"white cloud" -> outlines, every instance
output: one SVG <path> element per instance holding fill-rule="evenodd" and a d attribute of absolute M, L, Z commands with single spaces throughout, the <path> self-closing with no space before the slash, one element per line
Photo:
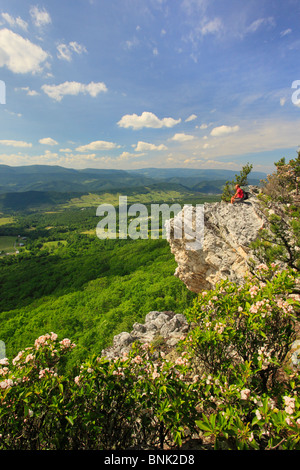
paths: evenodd
<path fill-rule="evenodd" d="M 74 42 L 69 42 L 69 44 L 67 45 L 62 43 L 57 46 L 58 53 L 57 56 L 60 59 L 66 60 L 70 62 L 72 59 L 72 53 L 74 52 L 78 54 L 86 53 L 87 49 L 82 45 L 78 44 L 77 42 L 73 41 Z"/>
<path fill-rule="evenodd" d="M 125 43 L 124 48 L 128 50 L 132 50 L 131 49 L 138 46 L 139 44 L 139 40 L 135 37 L 131 40 L 127 40 Z"/>
<path fill-rule="evenodd" d="M 170 128 L 181 122 L 181 119 L 176 120 L 172 118 L 166 118 L 160 119 L 154 114 L 150 112 L 143 112 L 141 116 L 139 116 L 136 114 L 128 115 L 124 115 L 118 123 L 119 127 L 127 128 L 131 127 L 135 130 L 141 129 L 145 127 L 148 128 L 161 128 L 165 127 Z"/>
<path fill-rule="evenodd" d="M 23 141 L 9 140 L 0 140 L 0 144 L 7 146 L 18 147 L 32 147 L 32 143 L 28 143 Z"/>
<path fill-rule="evenodd" d="M 280 37 L 284 37 L 285 36 L 292 33 L 292 30 L 293 29 L 289 28 L 285 30 L 280 33 Z"/>
<path fill-rule="evenodd" d="M 15 73 L 31 73 L 33 74 L 42 70 L 42 65 L 48 57 L 48 55 L 41 47 L 37 45 L 8 29 L 5 28 L 0 31 L 0 67 L 6 66 L 11 71 Z"/>
<path fill-rule="evenodd" d="M 22 117 L 22 114 L 20 113 L 16 113 L 12 111 L 10 111 L 6 109 L 5 111 L 9 114 L 13 116 Z"/>
<path fill-rule="evenodd" d="M 222 22 L 220 18 L 213 18 L 215 19 L 205 22 L 200 28 L 200 32 L 202 36 L 204 36 L 208 34 L 214 34 L 218 33 L 222 30 L 223 26 Z"/>
<path fill-rule="evenodd" d="M 24 30 L 25 31 L 27 31 L 28 25 L 29 24 L 20 17 L 15 18 L 10 15 L 7 13 L 2 13 L 2 18 L 12 27 L 17 26 Z"/>
<path fill-rule="evenodd" d="M 71 82 L 67 81 L 63 83 L 58 85 L 44 85 L 40 88 L 51 98 L 57 101 L 61 101 L 65 95 L 71 95 L 75 96 L 79 94 L 79 93 L 88 94 L 93 97 L 95 97 L 101 92 L 106 92 L 107 88 L 105 84 L 101 82 L 96 83 L 92 82 L 87 85 L 77 82 L 73 81 Z"/>
<path fill-rule="evenodd" d="M 41 27 L 51 23 L 52 22 L 50 14 L 44 9 L 40 9 L 36 6 L 32 6 L 30 10 L 30 14 L 34 25 L 40 28 Z"/>
<path fill-rule="evenodd" d="M 139 141 L 137 145 L 136 146 L 135 151 L 138 152 L 151 151 L 155 151 L 166 150 L 167 148 L 166 146 L 162 144 L 157 146 L 153 144 L 145 142 Z"/>
<path fill-rule="evenodd" d="M 193 114 L 189 116 L 185 121 L 185 122 L 189 122 L 196 119 L 197 117 L 197 115 Z"/>
<path fill-rule="evenodd" d="M 72 150 L 70 148 L 66 148 L 64 149 L 59 149 L 60 152 L 65 153 L 72 153 Z"/>
<path fill-rule="evenodd" d="M 40 94 L 37 91 L 33 90 L 32 90 L 28 87 L 21 87 L 19 88 L 15 88 L 15 91 L 22 90 L 22 91 L 26 91 L 28 96 L 36 96 Z"/>
<path fill-rule="evenodd" d="M 110 150 L 116 148 L 120 148 L 120 146 L 112 142 L 102 141 L 95 141 L 88 144 L 80 146 L 76 148 L 76 151 L 80 152 L 84 152 L 90 150 L 94 151 L 99 150 Z"/>
<path fill-rule="evenodd" d="M 276 23 L 273 17 L 269 17 L 267 18 L 260 18 L 254 21 L 246 28 L 246 32 L 253 33 L 257 31 L 262 25 L 274 27 Z"/>
<path fill-rule="evenodd" d="M 59 143 L 53 139 L 49 137 L 46 138 L 43 138 L 39 140 L 39 144 L 40 143 L 44 145 L 52 145 L 50 146 L 56 145 Z"/>
<path fill-rule="evenodd" d="M 66 167 L 75 168 L 86 168 L 87 165 L 90 166 L 92 161 L 94 167 L 96 166 L 95 163 L 98 163 L 99 158 L 97 158 L 96 154 L 75 154 L 59 155 L 58 153 L 47 150 L 42 154 L 34 155 L 30 155 L 22 153 L 14 154 L 0 154 L 0 163 L 7 164 L 12 166 L 29 165 L 37 164 L 58 165 Z M 100 167 L 104 167 L 102 163 Z"/>
<path fill-rule="evenodd" d="M 138 153 L 140 154 L 134 153 L 132 153 L 124 151 L 124 152 L 121 153 L 117 159 L 117 160 L 121 161 L 122 160 L 126 160 L 134 158 L 136 158 L 146 155 L 143 153 Z"/>
<path fill-rule="evenodd" d="M 223 136 L 232 133 L 236 132 L 240 129 L 238 125 L 234 126 L 230 127 L 232 126 L 221 125 L 223 126 L 216 127 L 210 132 L 211 136 Z"/>
<path fill-rule="evenodd" d="M 181 142 L 185 142 L 188 141 L 193 140 L 196 138 L 192 135 L 181 133 L 176 133 L 170 140 Z"/>
<path fill-rule="evenodd" d="M 213 158 L 229 156 L 239 156 L 242 154 L 269 152 L 274 150 L 291 148 L 296 150 L 299 143 L 299 132 L 300 120 L 292 120 L 288 121 L 280 120 L 268 120 L 262 119 L 261 121 L 257 120 L 253 122 L 244 122 L 239 131 L 235 133 L 234 138 L 232 138 L 232 134 L 228 133 L 219 134 L 218 138 L 209 136 L 206 147 L 203 151 L 205 151 L 204 158 Z"/>

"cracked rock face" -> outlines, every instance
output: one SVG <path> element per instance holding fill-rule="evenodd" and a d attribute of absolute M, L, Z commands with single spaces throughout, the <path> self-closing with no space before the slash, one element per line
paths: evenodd
<path fill-rule="evenodd" d="M 191 206 L 186 207 L 169 221 L 170 229 L 168 241 L 178 266 L 174 274 L 183 281 L 189 290 L 197 293 L 203 290 L 213 288 L 219 280 L 226 279 L 238 283 L 242 281 L 248 270 L 247 260 L 253 256 L 249 247 L 250 243 L 256 239 L 260 229 L 264 227 L 266 221 L 259 208 L 258 202 L 254 196 L 241 204 L 233 204 L 222 202 L 204 204 L 204 220 L 202 224 L 204 229 L 202 243 L 198 243 L 200 239 L 197 235 L 201 229 L 201 224 L 197 219 L 196 208 Z M 176 236 L 176 228 L 186 216 L 187 221 L 183 236 Z M 191 242 L 190 235 L 194 232 L 195 241 Z"/>

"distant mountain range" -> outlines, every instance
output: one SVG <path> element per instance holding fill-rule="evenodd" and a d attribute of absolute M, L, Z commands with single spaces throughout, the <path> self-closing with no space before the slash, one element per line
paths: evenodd
<path fill-rule="evenodd" d="M 136 170 L 88 169 L 79 170 L 47 165 L 37 165 L 13 167 L 6 165 L 0 165 L 0 194 L 33 191 L 66 193 L 71 192 L 81 193 L 117 190 L 123 190 L 127 188 L 134 188 L 161 183 L 177 184 L 187 189 L 204 193 L 218 194 L 222 192 L 222 187 L 227 180 L 232 180 L 237 172 L 229 170 L 171 168 L 167 169 L 151 168 Z M 260 180 L 266 178 L 266 173 L 252 172 L 249 179 L 249 183 L 258 184 Z"/>

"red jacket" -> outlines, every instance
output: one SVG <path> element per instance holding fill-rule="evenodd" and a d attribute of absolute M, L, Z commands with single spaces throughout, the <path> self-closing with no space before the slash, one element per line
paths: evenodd
<path fill-rule="evenodd" d="M 244 196 L 244 193 L 242 189 L 240 188 L 238 188 L 236 192 L 236 197 L 241 198 L 245 197 Z"/>

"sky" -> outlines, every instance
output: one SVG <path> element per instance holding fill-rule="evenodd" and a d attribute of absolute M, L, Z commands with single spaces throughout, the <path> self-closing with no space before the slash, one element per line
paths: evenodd
<path fill-rule="evenodd" d="M 47 0 L 39 2 L 23 0 L 0 0 L 0 164 L 14 166 L 40 164 L 80 169 L 85 168 L 137 169 L 144 168 L 208 168 L 240 170 L 248 161 L 256 171 L 274 172 L 274 163 L 284 156 L 288 160 L 296 157 L 300 142 L 300 0 L 103 0 Z"/>

